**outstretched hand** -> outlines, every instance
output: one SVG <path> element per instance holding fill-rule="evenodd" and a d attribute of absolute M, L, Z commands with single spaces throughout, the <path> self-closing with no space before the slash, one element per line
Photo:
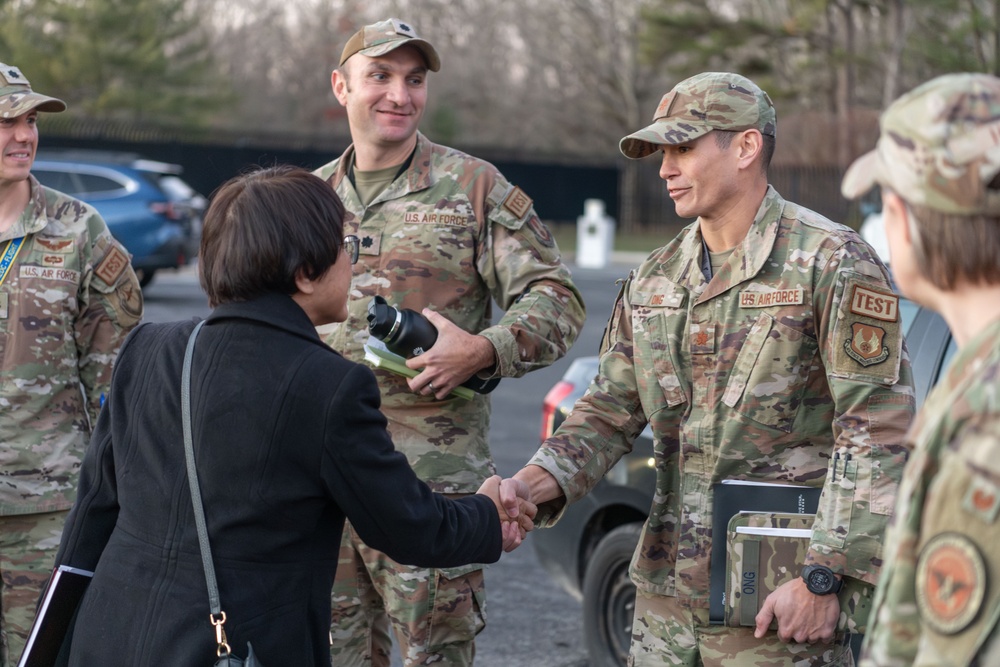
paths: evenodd
<path fill-rule="evenodd" d="M 517 480 L 503 480 L 505 487 L 503 496 L 501 492 L 501 478 L 497 474 L 486 480 L 477 492 L 491 498 L 496 506 L 501 522 L 503 534 L 503 548 L 505 552 L 511 551 L 521 544 L 527 533 L 534 529 L 533 520 L 538 508 L 530 501 L 530 495 L 527 485 Z"/>

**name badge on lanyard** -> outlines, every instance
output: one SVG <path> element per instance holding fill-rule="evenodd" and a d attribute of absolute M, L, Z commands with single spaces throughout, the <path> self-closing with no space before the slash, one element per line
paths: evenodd
<path fill-rule="evenodd" d="M 19 237 L 8 241 L 0 257 L 0 287 L 2 287 L 13 264 L 24 242 L 24 237 Z M 9 310 L 9 300 L 7 292 L 0 292 L 0 319 L 7 319 Z"/>

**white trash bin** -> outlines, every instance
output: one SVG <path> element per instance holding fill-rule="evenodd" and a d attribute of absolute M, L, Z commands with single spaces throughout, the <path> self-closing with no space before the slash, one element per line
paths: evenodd
<path fill-rule="evenodd" d="M 613 249 L 615 221 L 605 213 L 605 203 L 599 199 L 587 199 L 584 203 L 584 215 L 578 217 L 577 226 L 577 239 L 576 266 L 583 268 L 601 268 L 606 267 Z"/>

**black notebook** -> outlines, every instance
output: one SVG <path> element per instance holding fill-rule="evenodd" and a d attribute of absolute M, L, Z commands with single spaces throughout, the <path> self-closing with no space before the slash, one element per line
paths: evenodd
<path fill-rule="evenodd" d="M 93 572 L 63 565 L 59 565 L 54 571 L 47 586 L 41 603 L 36 614 L 24 651 L 17 667 L 51 667 L 55 664 L 76 612 L 78 606 L 93 576 Z"/>
<path fill-rule="evenodd" d="M 725 480 L 713 488 L 712 548 L 710 568 L 710 622 L 714 624 L 725 624 L 725 598 L 726 582 L 728 525 L 733 516 L 743 511 L 816 514 L 822 488 L 739 480 Z"/>

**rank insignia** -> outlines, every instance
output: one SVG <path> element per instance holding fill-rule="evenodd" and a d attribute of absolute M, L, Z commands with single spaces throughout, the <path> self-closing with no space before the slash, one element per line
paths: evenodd
<path fill-rule="evenodd" d="M 977 615 L 984 600 L 986 585 L 986 574 L 984 562 L 976 545 L 966 536 L 955 533 L 942 533 L 931 539 L 921 551 L 917 564 L 916 583 L 917 603 L 922 620 L 932 629 L 944 635 L 956 634 L 967 628 Z"/>
<path fill-rule="evenodd" d="M 975 478 L 966 492 L 962 502 L 962 508 L 986 523 L 993 523 L 1000 512 L 1000 489 L 989 481 L 979 478 Z"/>
<path fill-rule="evenodd" d="M 847 354 L 861 365 L 866 367 L 884 362 L 889 356 L 889 350 L 884 344 L 883 340 L 886 333 L 885 329 L 877 326 L 854 322 L 852 326 L 852 336 L 846 341 L 844 346 Z"/>

